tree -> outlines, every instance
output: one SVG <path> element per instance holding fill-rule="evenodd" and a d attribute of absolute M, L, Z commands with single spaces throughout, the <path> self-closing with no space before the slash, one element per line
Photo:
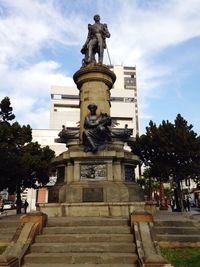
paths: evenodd
<path fill-rule="evenodd" d="M 54 156 L 54 152 L 48 146 L 42 147 L 36 142 L 31 142 L 32 138 L 32 131 L 29 125 L 25 126 L 21 126 L 18 122 L 10 123 L 10 121 L 15 117 L 12 113 L 12 107 L 10 107 L 10 102 L 9 98 L 5 98 L 1 101 L 0 108 L 0 114 L 3 114 L 0 121 L 0 189 L 8 188 L 9 192 L 12 193 L 16 192 L 17 196 L 17 201 L 18 207 L 17 212 L 20 213 L 21 195 L 21 190 L 24 190 L 26 188 L 36 188 L 38 184 L 46 184 L 48 180 L 49 171 L 51 160 Z"/>
<path fill-rule="evenodd" d="M 185 179 L 195 177 L 199 174 L 200 168 L 200 137 L 192 130 L 193 126 L 188 124 L 186 120 L 179 114 L 178 114 L 173 124 L 168 121 L 164 121 L 157 128 L 156 124 L 151 121 L 146 129 L 146 134 L 136 137 L 136 141 L 132 147 L 133 152 L 139 156 L 142 163 L 150 168 L 150 175 L 158 178 L 160 182 L 172 180 L 175 187 L 175 195 L 177 208 L 180 212 L 182 208 L 181 182 Z"/>
<path fill-rule="evenodd" d="M 157 177 L 152 177 L 150 173 L 150 168 L 145 168 L 145 169 L 142 174 L 142 175 L 137 181 L 137 182 L 144 190 L 145 195 L 148 197 L 148 201 L 151 201 L 156 199 L 157 201 L 157 192 L 159 189 L 159 183 L 156 178 Z"/>
<path fill-rule="evenodd" d="M 1 101 L 0 106 L 0 120 L 1 124 L 4 123 L 8 123 L 8 121 L 13 120 L 15 117 L 14 113 L 13 115 L 12 112 L 13 108 L 10 105 L 10 99 L 7 97 L 6 97 Z"/>

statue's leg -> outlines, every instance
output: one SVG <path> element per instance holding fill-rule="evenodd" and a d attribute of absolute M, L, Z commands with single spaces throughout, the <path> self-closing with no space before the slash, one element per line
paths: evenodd
<path fill-rule="evenodd" d="M 92 41 L 91 39 L 88 45 L 88 61 L 89 63 L 94 62 L 95 56 L 94 52 L 94 48 L 97 42 L 97 40 L 96 39 L 92 39 Z"/>
<path fill-rule="evenodd" d="M 104 50 L 103 49 L 101 50 L 100 48 L 99 55 L 99 63 L 102 64 L 103 62 L 103 54 Z"/>
<path fill-rule="evenodd" d="M 97 151 L 97 148 L 93 140 L 93 138 L 90 133 L 90 130 L 85 129 L 85 131 L 83 133 L 83 143 L 85 147 L 85 149 L 83 150 L 88 151 L 93 151 L 93 152 Z"/>
<path fill-rule="evenodd" d="M 103 40 L 102 36 L 99 34 L 97 35 L 98 43 L 98 55 L 99 63 L 102 64 L 103 62 L 103 52 L 104 54 Z"/>
<path fill-rule="evenodd" d="M 92 151 L 94 152 L 98 150 L 92 138 L 93 137 L 87 136 L 88 140 L 90 144 L 91 150 Z"/>

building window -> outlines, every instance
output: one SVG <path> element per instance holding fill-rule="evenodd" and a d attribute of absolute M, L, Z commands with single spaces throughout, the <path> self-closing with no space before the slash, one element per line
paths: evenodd
<path fill-rule="evenodd" d="M 125 71 L 124 74 L 125 75 L 127 75 L 131 77 L 132 78 L 134 78 L 135 74 L 132 72 Z"/>
<path fill-rule="evenodd" d="M 128 103 L 133 103 L 134 102 L 134 98 L 125 98 L 125 102 Z"/>
<path fill-rule="evenodd" d="M 51 94 L 51 99 L 57 100 L 61 100 L 61 95 L 59 94 Z"/>
<path fill-rule="evenodd" d="M 71 100 L 75 99 L 79 99 L 79 96 L 77 95 L 62 95 L 62 99 L 73 99 Z"/>
<path fill-rule="evenodd" d="M 110 100 L 114 102 L 124 102 L 124 98 L 122 97 L 111 97 Z"/>
<path fill-rule="evenodd" d="M 136 79 L 128 77 L 124 77 L 124 85 L 125 89 L 134 89 L 134 88 L 136 85 Z"/>
<path fill-rule="evenodd" d="M 60 106 L 56 106 L 56 111 L 61 112 L 74 112 L 74 111 L 79 109 L 79 106 L 72 106 L 62 105 Z"/>
<path fill-rule="evenodd" d="M 124 66 L 124 70 L 130 70 L 128 71 L 132 70 L 136 70 L 136 67 L 128 67 Z"/>

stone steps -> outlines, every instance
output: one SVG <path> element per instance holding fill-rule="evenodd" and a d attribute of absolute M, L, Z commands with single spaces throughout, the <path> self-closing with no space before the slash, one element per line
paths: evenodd
<path fill-rule="evenodd" d="M 7 246 L 9 244 L 13 237 L 19 225 L 19 218 L 17 217 L 14 218 L 14 215 L 11 219 L 9 216 L 5 216 L 7 217 L 0 218 L 0 246 Z"/>
<path fill-rule="evenodd" d="M 10 218 L 5 217 L 7 218 L 3 217 L 5 218 L 1 218 L 0 223 L 0 229 L 4 229 L 4 230 L 8 228 L 14 228 L 16 229 L 18 227 L 19 223 L 19 219 L 17 218 L 14 220 L 12 221 L 8 219 Z"/>
<path fill-rule="evenodd" d="M 61 226 L 57 227 L 48 227 L 44 229 L 43 233 L 46 234 L 70 234 L 68 233 L 73 234 L 115 234 L 113 233 L 119 234 L 117 233 L 125 234 L 129 234 L 130 232 L 130 227 L 126 226 L 114 226 L 116 227 L 110 226 L 78 226 L 72 227 L 74 226 L 64 227 Z"/>
<path fill-rule="evenodd" d="M 4 235 L 10 234 L 14 234 L 17 228 L 16 226 L 16 228 L 10 227 L 8 225 L 8 228 L 4 228 L 0 229 L 1 231 L 1 236 Z"/>
<path fill-rule="evenodd" d="M 42 264 L 42 267 L 85 267 L 83 266 L 88 267 L 97 267 L 95 266 L 102 267 L 138 267 L 138 265 L 136 264 L 120 264 L 122 263 L 116 264 L 97 264 L 99 265 L 95 264 L 73 264 L 57 263 L 56 265 L 53 263 L 49 263 L 45 264 Z M 27 265 L 23 265 L 23 267 L 39 267 L 41 266 L 39 262 L 39 264 L 33 264 L 35 263 L 31 264 L 31 263 Z M 171 265 L 167 265 L 164 267 L 172 267 Z"/>
<path fill-rule="evenodd" d="M 161 246 L 170 247 L 194 247 L 195 243 L 198 247 L 199 246 L 200 238 L 200 233 L 198 228 L 195 224 L 194 221 L 188 219 L 183 216 L 176 219 L 176 216 L 174 215 L 169 214 L 168 218 L 172 217 L 171 218 L 171 220 L 156 220 L 154 223 L 154 228 L 155 240 L 158 241 Z"/>
<path fill-rule="evenodd" d="M 62 218 L 50 218 L 47 225 L 43 230 L 43 234 L 36 237 L 35 242 L 30 249 L 30 253 L 24 256 L 23 267 L 45 267 L 49 266 L 68 267 L 80 267 L 84 266 L 89 267 L 95 267 L 98 263 L 98 267 L 137 267 L 138 257 L 136 253 L 136 249 L 130 229 L 128 225 L 128 219 L 121 218 L 101 217 L 73 218 L 66 217 Z"/>
<path fill-rule="evenodd" d="M 48 223 L 47 225 L 48 227 L 55 226 L 82 226 L 80 225 L 89 226 L 113 226 L 111 225 L 118 226 L 123 226 L 128 225 L 128 222 L 126 217 L 92 217 L 94 218 L 93 222 L 90 218 L 86 217 L 60 217 L 59 220 L 57 218 L 51 217 L 48 219 Z"/>
<path fill-rule="evenodd" d="M 7 233 L 2 232 L 1 228 L 0 231 L 0 246 L 4 246 L 9 244 L 13 237 L 15 233 L 16 229 L 13 231 L 12 229 L 9 233 L 9 227 L 6 232 Z"/>
<path fill-rule="evenodd" d="M 200 242 L 200 235 L 194 235 L 180 234 L 182 235 L 178 234 L 158 234 L 157 236 L 156 234 L 157 240 L 157 241 L 161 241 L 174 242 L 184 242 L 193 243 Z"/>
<path fill-rule="evenodd" d="M 155 226 L 164 227 L 193 227 L 194 225 L 193 221 L 192 223 L 191 220 L 181 220 L 183 221 L 179 220 L 159 220 L 154 222 Z"/>
<path fill-rule="evenodd" d="M 50 262 L 55 264 L 56 267 L 59 263 L 66 264 L 89 264 L 87 263 L 94 264 L 136 264 L 138 258 L 136 254 L 134 253 L 110 253 L 106 252 L 94 253 L 82 253 L 78 252 L 76 253 L 32 253 L 25 256 L 24 262 L 25 266 L 30 263 L 36 263 L 41 265 L 41 267 L 43 263 L 48 264 Z"/>
<path fill-rule="evenodd" d="M 168 227 L 160 226 L 162 227 L 155 226 L 154 229 L 155 233 L 158 234 L 183 234 L 196 235 L 194 234 L 198 235 L 199 233 L 198 229 L 195 227 L 177 227 L 171 226 L 173 227 Z"/>
<path fill-rule="evenodd" d="M 135 244 L 125 243 L 112 243 L 108 242 L 90 243 L 86 243 L 82 242 L 84 243 L 52 243 L 54 244 L 48 243 L 37 243 L 32 245 L 31 248 L 31 252 L 36 253 L 51 253 L 56 252 L 54 253 L 77 252 L 89 252 L 87 253 L 94 252 L 114 252 L 123 253 L 130 252 L 134 253 L 135 251 Z"/>
<path fill-rule="evenodd" d="M 62 243 L 68 242 L 66 243 L 73 242 L 120 242 L 126 242 L 132 243 L 133 241 L 133 236 L 129 234 L 88 234 L 64 234 L 66 235 L 60 234 L 44 234 L 36 237 L 36 243 L 51 243 L 55 242 L 55 240 L 60 243 L 64 242 Z"/>

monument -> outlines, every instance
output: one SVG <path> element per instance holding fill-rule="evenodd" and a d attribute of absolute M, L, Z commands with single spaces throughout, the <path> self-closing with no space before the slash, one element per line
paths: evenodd
<path fill-rule="evenodd" d="M 50 216 L 120 216 L 127 215 L 131 212 L 138 209 L 142 210 L 144 206 L 143 197 L 143 192 L 136 182 L 135 179 L 134 171 L 139 159 L 133 152 L 124 149 L 125 144 L 131 144 L 135 140 L 132 136 L 132 132 L 126 124 L 123 128 L 116 128 L 116 122 L 110 117 L 110 92 L 116 79 L 115 75 L 103 62 L 104 50 L 106 47 L 106 38 L 110 37 L 107 25 L 100 23 L 100 16 L 95 14 L 94 18 L 95 24 L 88 24 L 88 35 L 86 41 L 81 50 L 84 55 L 81 68 L 74 74 L 73 78 L 79 91 L 80 121 L 78 128 L 67 128 L 67 125 L 63 127 L 56 142 L 66 143 L 67 150 L 56 158 L 52 164 L 57 171 L 57 181 L 54 187 L 49 190 L 49 203 L 39 205 L 39 209 Z"/>

